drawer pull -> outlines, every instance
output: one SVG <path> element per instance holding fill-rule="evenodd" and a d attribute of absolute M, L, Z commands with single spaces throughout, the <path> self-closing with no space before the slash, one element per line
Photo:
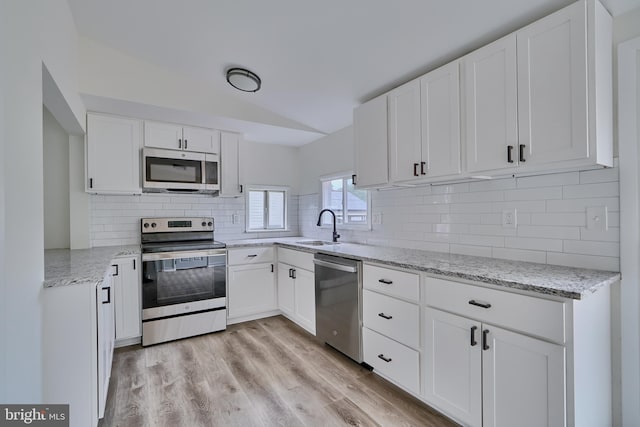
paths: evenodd
<path fill-rule="evenodd" d="M 391 285 L 393 282 L 394 281 L 383 279 L 379 279 L 378 282 L 388 285 Z"/>
<path fill-rule="evenodd" d="M 246 256 L 249 258 L 252 258 L 257 257 L 257 254 L 251 254 Z"/>
<path fill-rule="evenodd" d="M 392 361 L 392 359 L 390 358 L 385 358 L 383 354 L 379 354 L 378 357 L 380 359 L 388 363 Z"/>
<path fill-rule="evenodd" d="M 482 346 L 483 350 L 489 350 L 490 348 L 488 344 L 488 341 L 487 336 L 489 332 L 488 328 L 482 331 Z"/>
<path fill-rule="evenodd" d="M 382 312 L 378 314 L 378 316 L 388 320 L 392 319 L 394 317 L 386 315 Z"/>
<path fill-rule="evenodd" d="M 470 345 L 473 346 L 477 345 L 477 341 L 475 339 L 475 331 L 477 330 L 477 326 L 472 326 L 470 330 Z"/>
<path fill-rule="evenodd" d="M 468 302 L 471 306 L 472 305 L 487 309 L 491 307 L 491 304 L 487 303 L 484 303 L 473 300 L 471 300 Z"/>

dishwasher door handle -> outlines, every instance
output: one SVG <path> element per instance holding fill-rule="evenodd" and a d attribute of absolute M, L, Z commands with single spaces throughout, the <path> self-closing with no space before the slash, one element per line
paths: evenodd
<path fill-rule="evenodd" d="M 357 272 L 357 268 L 356 266 L 352 266 L 334 263 L 322 260 L 314 259 L 314 264 L 320 266 L 329 268 L 340 271 L 352 273 L 356 273 Z"/>

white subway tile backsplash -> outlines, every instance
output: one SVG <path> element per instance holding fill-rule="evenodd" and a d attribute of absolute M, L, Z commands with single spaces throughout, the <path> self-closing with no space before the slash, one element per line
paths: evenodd
<path fill-rule="evenodd" d="M 599 206 L 606 206 L 609 212 L 615 212 L 619 211 L 619 197 L 613 197 L 599 198 L 596 197 L 592 198 L 583 198 L 563 200 L 550 200 L 546 201 L 546 212 L 586 212 L 586 207 Z"/>
<path fill-rule="evenodd" d="M 543 251 L 526 250 L 509 248 L 492 248 L 492 256 L 495 258 L 505 259 L 519 261 L 524 261 L 540 263 L 546 263 L 547 259 L 547 253 Z"/>
<path fill-rule="evenodd" d="M 547 255 L 547 262 L 551 264 L 582 268 L 596 269 L 600 270 L 619 271 L 619 257 L 610 257 L 586 255 L 582 255 L 566 253 L 549 252 Z"/>
<path fill-rule="evenodd" d="M 458 244 L 450 244 L 450 252 L 453 253 L 458 254 L 475 256 L 492 257 L 492 248 L 483 246 L 470 246 Z"/>
<path fill-rule="evenodd" d="M 545 187 L 543 188 L 534 188 L 522 189 L 508 190 L 504 192 L 504 199 L 507 201 L 524 201 L 539 200 L 562 199 L 562 187 Z"/>
<path fill-rule="evenodd" d="M 512 189 L 516 188 L 516 179 L 512 178 L 508 178 L 506 179 L 488 180 L 473 182 L 469 184 L 470 191 L 484 191 L 501 190 Z"/>
<path fill-rule="evenodd" d="M 459 240 L 460 244 L 475 246 L 498 247 L 504 247 L 505 243 L 505 237 L 501 236 L 480 235 L 468 234 L 461 234 Z"/>
<path fill-rule="evenodd" d="M 454 224 L 448 223 L 450 224 L 433 224 L 433 232 L 440 233 L 446 233 L 465 234 L 469 233 L 469 224 Z"/>
<path fill-rule="evenodd" d="M 580 183 L 584 184 L 602 182 L 617 182 L 619 179 L 619 170 L 616 166 L 616 168 L 606 168 L 580 172 Z"/>
<path fill-rule="evenodd" d="M 481 203 L 463 203 L 447 205 L 437 205 L 435 206 L 450 207 L 449 212 L 453 214 L 458 213 L 488 213 L 492 212 L 492 208 L 493 204 L 488 202 L 486 203 L 479 202 Z"/>
<path fill-rule="evenodd" d="M 516 236 L 517 230 L 515 229 L 502 227 L 501 225 L 489 225 L 472 224 L 470 227 L 470 233 L 474 234 L 492 236 Z"/>
<path fill-rule="evenodd" d="M 579 172 L 570 172 L 568 173 L 550 174 L 544 175 L 521 177 L 517 178 L 517 188 L 534 188 L 556 186 L 563 185 L 578 184 L 580 183 Z"/>
<path fill-rule="evenodd" d="M 580 239 L 583 240 L 595 241 L 612 242 L 619 242 L 620 238 L 620 227 L 610 227 L 606 230 L 602 231 L 598 230 L 590 230 L 584 227 L 580 228 Z"/>
<path fill-rule="evenodd" d="M 563 198 L 566 199 L 583 198 L 608 197 L 619 196 L 619 184 L 616 180 L 615 182 L 610 182 L 586 184 L 572 185 L 563 187 Z"/>
<path fill-rule="evenodd" d="M 586 213 L 533 213 L 531 216 L 531 225 L 547 225 L 570 226 L 586 226 Z"/>
<path fill-rule="evenodd" d="M 563 252 L 567 253 L 602 256 L 615 257 L 619 257 L 620 253 L 620 245 L 616 242 L 603 242 L 595 241 L 573 240 L 564 240 L 564 248 Z M 557 250 L 555 251 L 559 252 L 561 251 Z"/>
<path fill-rule="evenodd" d="M 507 248 L 524 249 L 540 251 L 554 251 L 561 252 L 563 249 L 563 242 L 562 240 L 546 238 L 536 238 L 514 237 L 505 237 L 505 247 Z"/>
<path fill-rule="evenodd" d="M 580 227 L 576 226 L 554 226 L 532 225 L 524 225 L 522 226 L 518 226 L 517 231 L 517 236 L 522 237 L 546 238 L 553 239 L 580 239 Z"/>
<path fill-rule="evenodd" d="M 518 213 L 523 212 L 545 212 L 546 205 L 544 200 L 526 201 L 528 200 L 522 200 L 518 201 L 497 202 L 492 204 L 492 212 L 501 212 L 504 210 L 517 209 Z"/>
<path fill-rule="evenodd" d="M 431 194 L 445 194 L 458 193 L 462 192 L 467 193 L 469 192 L 469 183 L 457 183 L 459 184 L 436 185 L 431 185 Z"/>

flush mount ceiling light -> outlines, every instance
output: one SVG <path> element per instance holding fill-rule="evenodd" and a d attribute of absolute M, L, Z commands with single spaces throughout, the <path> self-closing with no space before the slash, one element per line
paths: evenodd
<path fill-rule="evenodd" d="M 246 69 L 242 68 L 230 68 L 226 73 L 226 78 L 229 84 L 235 88 L 242 91 L 249 92 L 257 92 L 261 87 L 261 79 L 254 73 Z"/>

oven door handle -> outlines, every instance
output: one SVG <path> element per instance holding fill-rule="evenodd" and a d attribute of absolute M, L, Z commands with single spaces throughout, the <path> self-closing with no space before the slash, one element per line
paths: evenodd
<path fill-rule="evenodd" d="M 146 261 L 165 260 L 172 259 L 193 258 L 209 256 L 226 256 L 226 249 L 211 249 L 209 250 L 185 251 L 162 252 L 152 253 L 144 253 L 141 260 Z"/>

